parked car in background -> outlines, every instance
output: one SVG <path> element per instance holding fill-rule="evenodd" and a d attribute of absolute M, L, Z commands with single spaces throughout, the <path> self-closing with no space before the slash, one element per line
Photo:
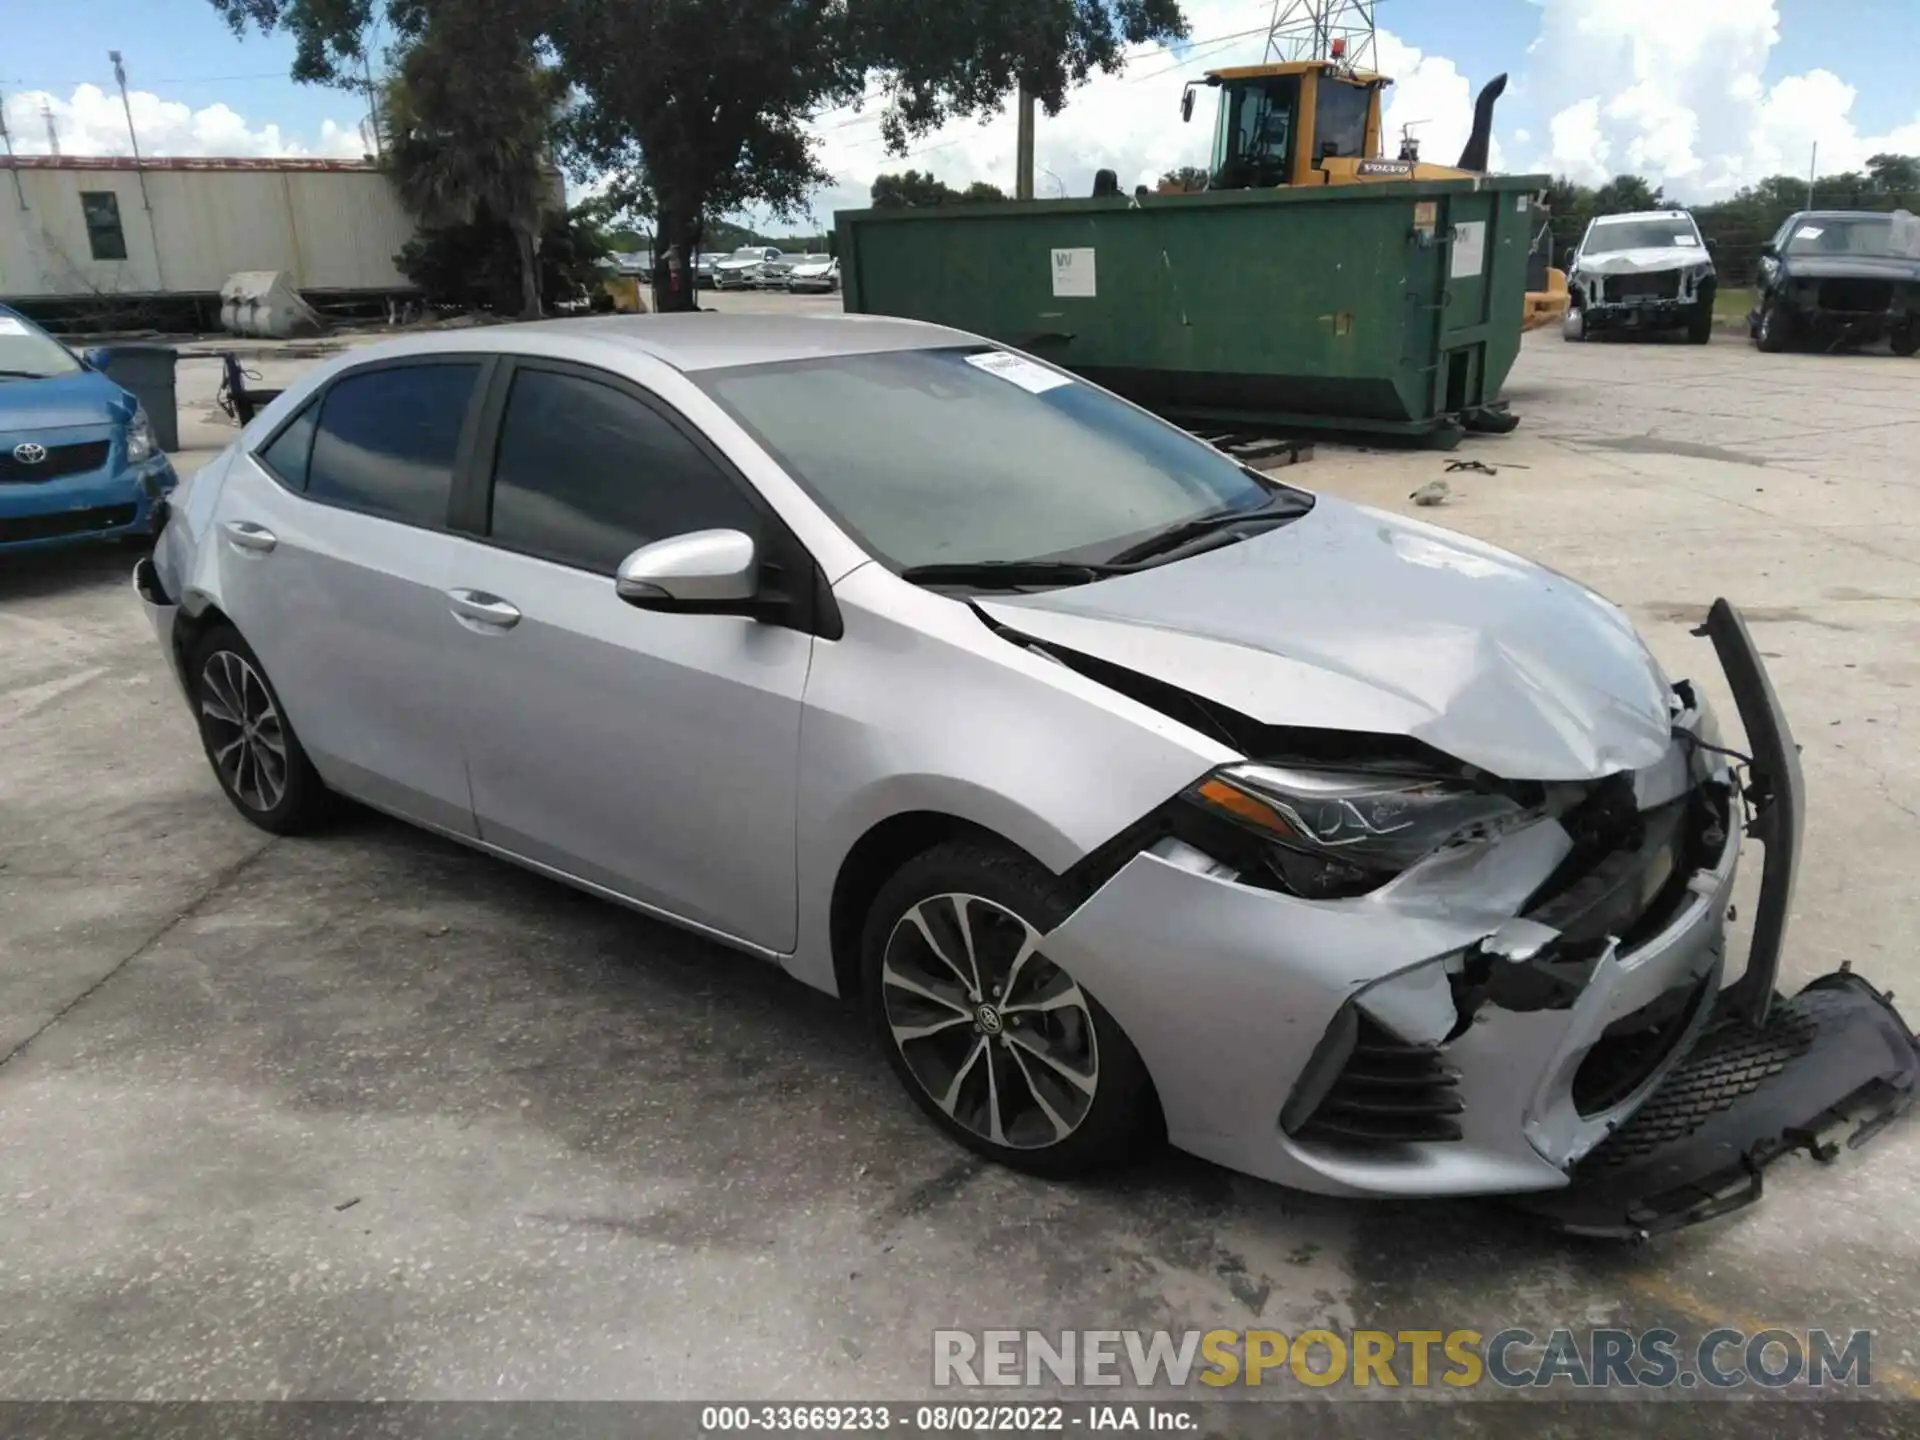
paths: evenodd
<path fill-rule="evenodd" d="M 1745 724 L 1746 756 L 1723 745 L 1702 686 L 1667 676 L 1620 609 L 1567 578 L 1471 538 L 1277 482 L 1091 383 L 950 328 L 875 317 L 679 314 L 438 332 L 345 353 L 291 388 L 197 477 L 133 582 L 191 705 L 214 777 L 243 817 L 277 834 L 318 823 L 335 791 L 762 957 L 821 990 L 857 997 L 904 1091 L 951 1137 L 998 1161 L 1057 1175 L 1109 1163 L 1155 1135 L 1241 1171 L 1325 1193 L 1403 1196 L 1562 1190 L 1592 1155 L 1633 1234 L 1719 1190 L 1700 1182 L 1792 1150 L 1798 1129 L 1861 1085 L 1899 1105 L 1914 1088 L 1914 1044 L 1895 1012 L 1855 974 L 1813 981 L 1818 1018 L 1760 1030 L 1773 996 L 1804 803 L 1797 751 L 1745 624 L 1720 600 L 1705 625 Z M 1749 825 L 1768 848 L 1744 966 L 1726 945 L 1730 900 Z M 1647 1133 L 1631 1119 L 1696 1051 L 1704 1068 Z M 1750 1067 L 1767 1087 L 1727 1086 Z"/>
<path fill-rule="evenodd" d="M 1807 211 L 1792 216 L 1763 249 L 1756 286 L 1756 303 L 1748 318 L 1751 335 L 1760 349 L 1775 353 L 1802 341 L 1831 348 L 1868 344 L 1885 337 L 1896 354 L 1909 357 L 1920 350 L 1920 218 L 1908 212 Z"/>
<path fill-rule="evenodd" d="M 149 419 L 136 398 L 22 315 L 0 306 L 0 551 L 150 533 L 165 516 L 165 497 L 176 486 L 172 465 L 159 448 Z"/>
<path fill-rule="evenodd" d="M 1568 340 L 1583 340 L 1605 332 L 1684 329 L 1692 344 L 1710 342 L 1717 281 L 1714 262 L 1691 214 L 1683 209 L 1596 217 L 1589 225 L 1567 274 L 1571 305 L 1562 327 Z"/>
<path fill-rule="evenodd" d="M 797 257 L 776 250 L 761 266 L 755 275 L 753 283 L 757 288 L 770 289 L 784 289 L 787 275 Z"/>
<path fill-rule="evenodd" d="M 712 252 L 699 252 L 695 257 L 694 270 L 696 289 L 709 289 L 715 286 L 715 268 L 723 257 L 719 254 Z"/>
<path fill-rule="evenodd" d="M 807 255 L 797 259 L 787 273 L 786 281 L 788 290 L 797 292 L 810 291 L 832 292 L 840 289 L 840 266 L 837 258 L 827 255 Z"/>
<path fill-rule="evenodd" d="M 721 290 L 752 287 L 757 284 L 761 268 L 771 260 L 780 257 L 781 253 L 775 246 L 747 246 L 739 248 L 717 261 L 714 267 L 713 288 Z"/>

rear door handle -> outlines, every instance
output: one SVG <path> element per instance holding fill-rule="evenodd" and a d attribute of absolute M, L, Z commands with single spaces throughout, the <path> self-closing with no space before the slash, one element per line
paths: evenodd
<path fill-rule="evenodd" d="M 272 532 L 261 526 L 248 521 L 234 520 L 226 523 L 226 531 L 229 541 L 239 548 L 259 553 L 270 553 L 277 546 L 277 539 Z"/>
<path fill-rule="evenodd" d="M 507 630 L 517 624 L 521 618 L 521 610 L 500 597 L 483 591 L 468 589 L 454 589 L 447 592 L 452 613 L 470 628 L 493 630 Z"/>

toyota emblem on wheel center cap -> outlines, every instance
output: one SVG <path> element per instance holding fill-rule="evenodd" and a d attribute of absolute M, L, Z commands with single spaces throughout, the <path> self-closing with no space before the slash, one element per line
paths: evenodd
<path fill-rule="evenodd" d="M 996 1035 L 1002 1032 L 1003 1021 L 999 1012 L 991 1005 L 982 1004 L 976 1008 L 975 1018 L 980 1030 L 987 1035 Z"/>
<path fill-rule="evenodd" d="M 46 461 L 48 454 L 47 448 L 35 442 L 22 442 L 13 448 L 12 455 L 17 462 L 24 465 L 36 465 Z"/>

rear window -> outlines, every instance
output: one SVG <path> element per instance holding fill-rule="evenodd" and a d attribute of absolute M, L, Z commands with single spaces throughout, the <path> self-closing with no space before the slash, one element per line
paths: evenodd
<path fill-rule="evenodd" d="M 472 362 L 394 366 L 347 376 L 331 385 L 323 399 L 307 472 L 307 493 L 314 499 L 421 527 L 444 528 L 459 439 L 480 367 Z"/>
<path fill-rule="evenodd" d="M 303 492 L 307 485 L 309 464 L 319 407 L 317 402 L 308 405 L 259 453 L 258 457 L 288 488 Z"/>

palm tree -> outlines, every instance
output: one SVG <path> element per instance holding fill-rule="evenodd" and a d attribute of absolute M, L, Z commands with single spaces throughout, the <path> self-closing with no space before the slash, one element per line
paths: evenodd
<path fill-rule="evenodd" d="M 474 28 L 432 25 L 404 55 L 387 85 L 383 107 L 384 157 L 402 202 L 424 225 L 470 224 L 483 212 L 511 229 L 519 252 L 523 319 L 541 314 L 538 261 L 539 237 L 556 200 L 551 187 L 550 129 L 565 92 L 564 81 L 523 46 Z"/>

